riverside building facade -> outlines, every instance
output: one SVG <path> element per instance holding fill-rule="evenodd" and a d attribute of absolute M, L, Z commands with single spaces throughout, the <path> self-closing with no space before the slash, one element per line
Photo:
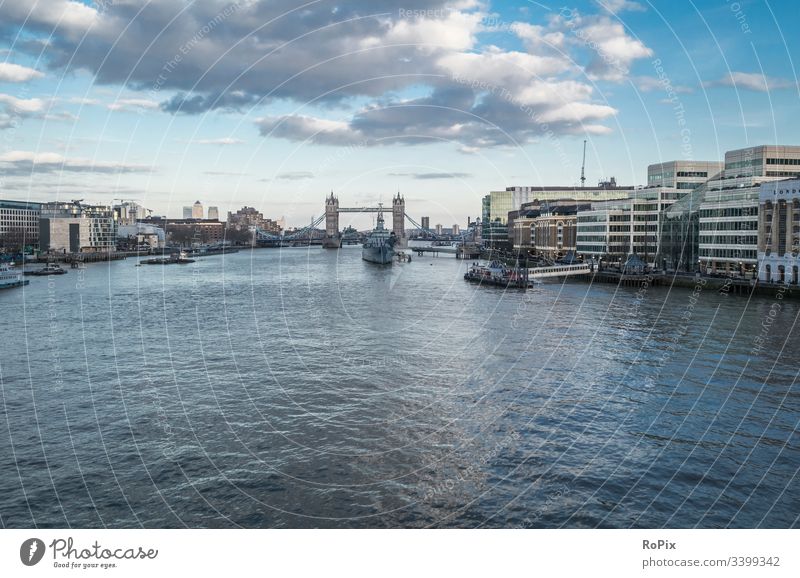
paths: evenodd
<path fill-rule="evenodd" d="M 800 253 L 800 178 L 796 178 L 761 184 L 759 191 L 758 234 L 758 277 L 762 281 L 797 285 L 799 281 Z"/>
<path fill-rule="evenodd" d="M 0 200 L 0 246 L 15 250 L 26 246 L 37 247 L 39 236 L 39 222 L 42 204 L 23 201 Z"/>
<path fill-rule="evenodd" d="M 54 202 L 42 204 L 39 225 L 39 240 L 40 250 L 72 253 L 85 252 L 108 252 L 116 250 L 117 224 L 114 211 L 111 206 L 99 205 L 87 205 L 76 201 L 72 202 Z"/>

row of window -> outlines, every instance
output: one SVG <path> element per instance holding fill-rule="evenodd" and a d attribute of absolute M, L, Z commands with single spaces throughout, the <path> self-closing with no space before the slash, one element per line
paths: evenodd
<path fill-rule="evenodd" d="M 752 207 L 727 207 L 725 208 L 701 209 L 699 212 L 700 219 L 706 218 L 723 217 L 742 217 L 757 216 L 757 209 Z"/>
<path fill-rule="evenodd" d="M 735 249 L 728 249 L 708 248 L 700 247 L 699 253 L 700 257 L 715 258 L 738 259 L 756 259 L 757 255 L 755 250 Z"/>
<path fill-rule="evenodd" d="M 758 222 L 753 220 L 749 220 L 745 221 L 736 221 L 714 222 L 701 222 L 699 226 L 700 231 L 756 231 L 758 227 Z"/>
<path fill-rule="evenodd" d="M 777 158 L 766 158 L 766 165 L 800 165 L 800 158 L 795 159 Z"/>
<path fill-rule="evenodd" d="M 757 241 L 757 235 L 750 236 L 738 235 L 708 235 L 700 234 L 700 244 L 733 245 L 756 245 Z"/>
<path fill-rule="evenodd" d="M 798 171 L 766 171 L 766 176 L 781 177 L 790 177 L 798 175 Z"/>
<path fill-rule="evenodd" d="M 677 174 L 678 177 L 702 177 L 707 178 L 708 174 L 707 172 L 693 171 L 678 171 Z"/>

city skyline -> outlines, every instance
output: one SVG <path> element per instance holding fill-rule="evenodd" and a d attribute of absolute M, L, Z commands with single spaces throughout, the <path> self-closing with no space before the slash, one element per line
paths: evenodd
<path fill-rule="evenodd" d="M 479 214 L 480 200 L 487 192 L 515 185 L 575 185 L 579 183 L 582 141 L 587 139 L 587 185 L 614 175 L 621 184 L 646 184 L 646 165 L 680 159 L 721 160 L 724 151 L 751 145 L 791 142 L 800 122 L 790 113 L 799 93 L 793 63 L 797 40 L 782 31 L 774 15 L 783 4 L 702 2 L 684 6 L 625 1 L 581 1 L 566 9 L 531 3 L 455 1 L 392 3 L 314 3 L 304 8 L 274 3 L 200 1 L 187 6 L 125 2 L 95 4 L 50 0 L 31 8 L 6 2 L 0 8 L 0 118 L 2 197 L 36 201 L 85 197 L 99 203 L 126 196 L 173 218 L 200 197 L 224 214 L 243 205 L 256 206 L 275 217 L 286 216 L 288 226 L 303 226 L 323 211 L 323 197 L 332 189 L 351 205 L 385 200 L 399 190 L 415 215 L 430 215 L 433 223 L 462 223 Z M 352 221 L 359 228 L 368 226 L 367 216 Z M 169 23 L 180 8 L 181 19 Z"/>

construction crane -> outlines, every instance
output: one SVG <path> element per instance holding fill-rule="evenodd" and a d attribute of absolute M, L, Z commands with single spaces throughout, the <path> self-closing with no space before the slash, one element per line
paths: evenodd
<path fill-rule="evenodd" d="M 581 183 L 581 188 L 584 188 L 585 184 L 585 169 L 586 147 L 586 140 L 584 140 L 583 143 L 583 157 L 581 171 L 581 175 L 580 179 Z"/>

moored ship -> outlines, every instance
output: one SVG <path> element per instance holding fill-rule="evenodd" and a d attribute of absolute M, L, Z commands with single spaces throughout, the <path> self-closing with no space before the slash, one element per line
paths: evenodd
<path fill-rule="evenodd" d="M 377 225 L 367 237 L 362 247 L 362 259 L 369 262 L 380 264 L 391 264 L 394 256 L 394 248 L 396 241 L 396 237 L 393 231 L 389 231 L 385 228 L 382 211 L 379 210 L 377 218 Z"/>
<path fill-rule="evenodd" d="M 22 279 L 22 272 L 14 268 L 12 263 L 9 264 L 0 264 L 0 289 L 11 288 L 26 285 L 30 282 Z"/>

